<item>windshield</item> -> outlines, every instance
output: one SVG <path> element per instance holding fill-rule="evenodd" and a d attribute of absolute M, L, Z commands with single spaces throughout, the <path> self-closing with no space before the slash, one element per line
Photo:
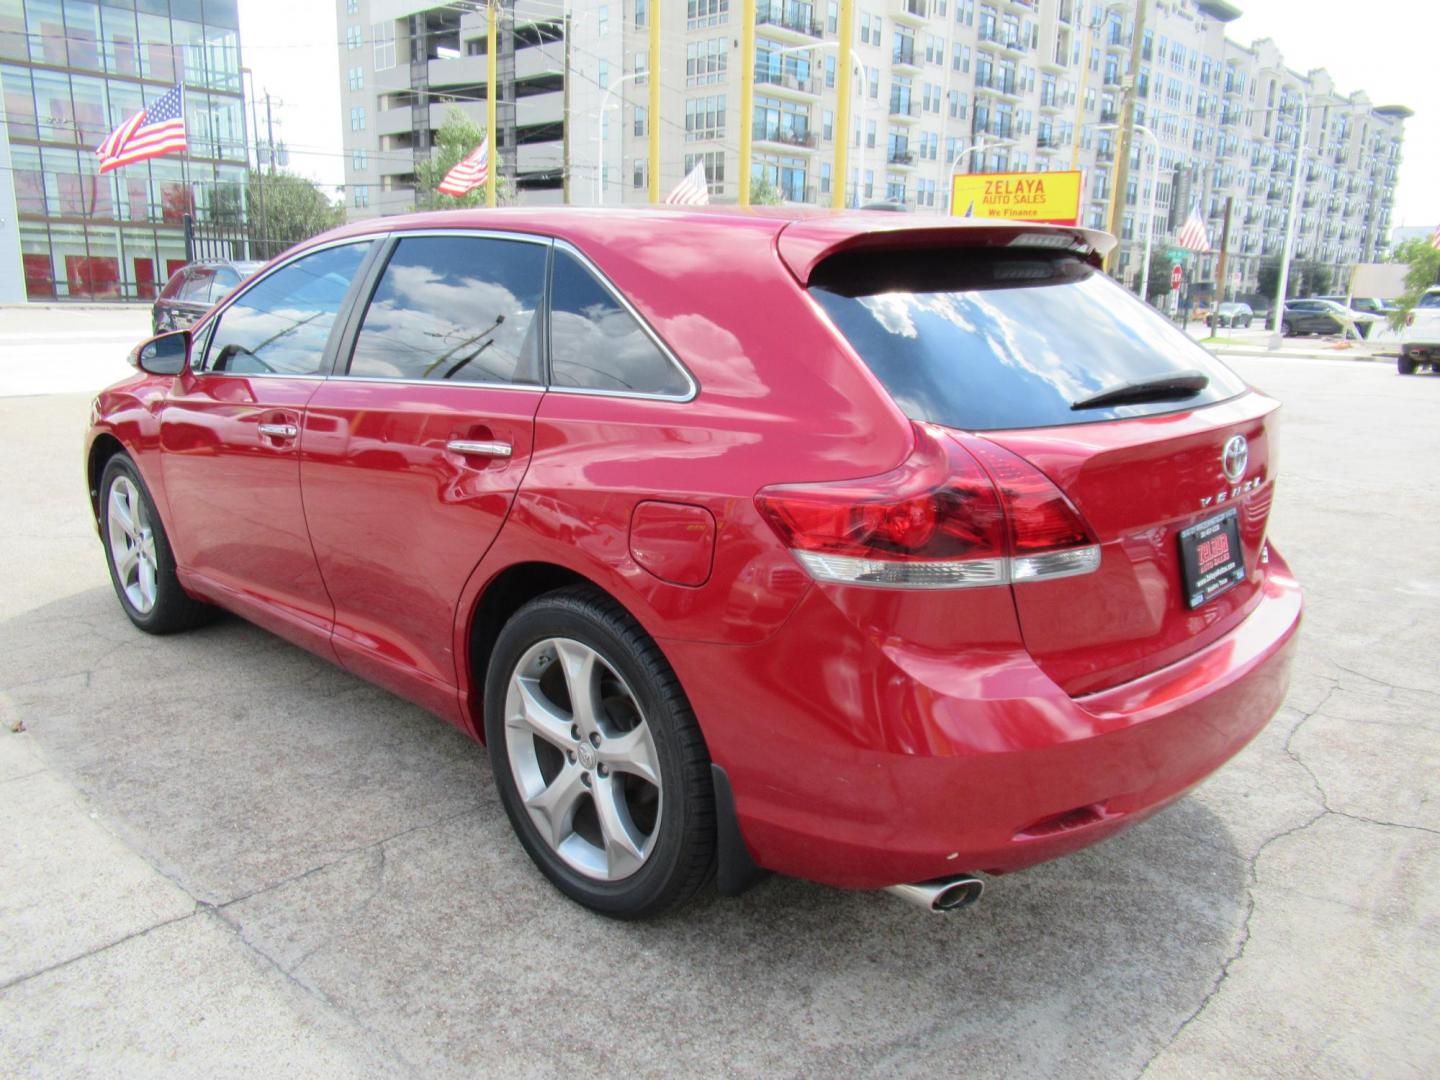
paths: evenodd
<path fill-rule="evenodd" d="M 1065 425 L 1158 414 L 1208 405 L 1242 392 L 1243 381 L 1164 318 L 1099 271 L 1071 254 L 1020 249 L 864 253 L 832 257 L 817 268 L 809 285 L 814 296 L 907 416 L 969 431 Z M 1121 386 L 1198 373 L 1207 377 L 1205 387 L 1185 400 L 1110 405 L 1077 412 L 1071 406 Z"/>
<path fill-rule="evenodd" d="M 1420 299 L 1417 306 L 1424 308 L 1429 308 L 1440 307 L 1440 292 L 1433 291 L 1425 293 Z"/>

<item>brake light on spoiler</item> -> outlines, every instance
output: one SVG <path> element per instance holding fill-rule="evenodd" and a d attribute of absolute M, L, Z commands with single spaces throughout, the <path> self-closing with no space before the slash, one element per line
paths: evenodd
<path fill-rule="evenodd" d="M 891 472 L 861 480 L 766 487 L 757 494 L 756 503 L 763 516 L 811 576 L 822 581 L 895 588 L 944 589 L 1046 580 L 1095 571 L 1101 554 L 1093 532 L 1063 493 L 1040 471 L 1020 457 L 981 438 L 954 436 L 932 425 L 915 424 L 916 444 L 911 457 Z"/>

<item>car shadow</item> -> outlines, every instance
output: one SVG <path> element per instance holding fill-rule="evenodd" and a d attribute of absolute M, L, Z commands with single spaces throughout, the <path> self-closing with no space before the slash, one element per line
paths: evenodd
<path fill-rule="evenodd" d="M 1193 797 L 1094 849 L 1021 873 L 994 879 L 978 907 L 942 918 L 880 893 L 855 893 L 773 876 L 737 900 L 707 894 L 674 914 L 644 925 L 613 922 L 576 907 L 547 885 L 513 839 L 482 748 L 439 720 L 239 620 L 226 618 L 190 634 L 151 639 L 130 627 L 107 589 L 90 589 L 0 624 L 0 684 L 48 764 L 83 791 L 106 824 L 308 991 L 356 1019 L 358 1033 L 414 1070 L 436 1075 L 570 1072 L 794 1074 L 988 1072 L 1109 1076 L 1138 1069 L 1206 997 L 1243 931 L 1248 865 L 1223 821 Z"/>

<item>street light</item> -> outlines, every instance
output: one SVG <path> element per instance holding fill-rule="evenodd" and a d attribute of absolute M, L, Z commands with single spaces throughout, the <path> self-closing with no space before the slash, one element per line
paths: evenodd
<path fill-rule="evenodd" d="M 605 90 L 597 117 L 597 159 L 595 179 L 595 201 L 597 206 L 603 205 L 603 187 L 602 183 L 604 156 L 605 156 L 603 134 L 604 119 L 611 93 L 625 82 L 646 75 L 648 71 L 636 71 L 619 77 L 611 81 Z M 650 117 L 650 123 L 656 123 L 656 118 Z"/>
<path fill-rule="evenodd" d="M 961 164 L 967 160 L 969 155 L 977 151 L 992 150 L 1020 144 L 1021 140 L 1012 139 L 993 143 L 978 141 L 958 153 L 952 165 L 947 182 L 948 189 L 947 196 L 953 199 L 954 185 L 954 179 Z"/>
<path fill-rule="evenodd" d="M 1156 197 L 1158 185 L 1158 169 L 1160 154 L 1160 146 L 1158 138 L 1150 128 L 1139 124 L 1131 126 L 1133 131 L 1141 133 L 1149 139 L 1152 145 L 1152 157 L 1150 173 L 1150 193 L 1145 232 L 1144 249 L 1140 287 L 1140 298 L 1148 304 L 1148 280 L 1151 257 Z M 1095 131 L 1118 129 L 1118 125 L 1100 125 Z"/>

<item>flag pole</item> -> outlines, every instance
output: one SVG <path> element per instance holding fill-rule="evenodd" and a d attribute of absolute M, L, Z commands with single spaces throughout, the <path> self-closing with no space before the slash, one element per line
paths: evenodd
<path fill-rule="evenodd" d="M 496 131 L 497 104 L 496 100 L 497 84 L 496 74 L 497 66 L 497 26 L 498 8 L 495 0 L 490 0 L 487 21 L 487 113 L 488 166 L 486 181 L 486 206 L 492 208 L 496 206 L 496 184 L 499 162 L 497 150 Z"/>

